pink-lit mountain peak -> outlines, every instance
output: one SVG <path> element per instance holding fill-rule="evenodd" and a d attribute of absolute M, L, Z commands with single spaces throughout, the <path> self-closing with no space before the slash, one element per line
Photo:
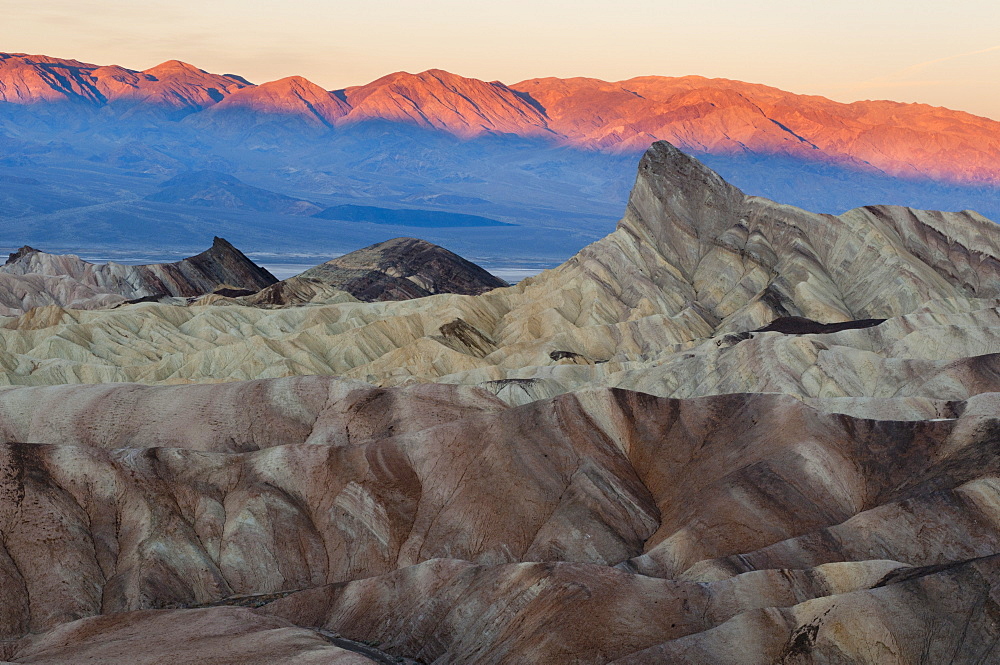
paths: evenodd
<path fill-rule="evenodd" d="M 73 60 L 68 60 L 39 55 L 16 53 L 0 55 L 0 101 L 22 104 L 75 102 L 98 103 L 102 101 L 100 94 L 96 91 L 87 79 L 87 73 L 96 66 Z"/>
<path fill-rule="evenodd" d="M 205 71 L 189 63 L 174 59 L 166 61 L 145 70 L 143 73 L 154 75 L 176 75 L 177 73 L 200 74 L 208 74 Z"/>
<path fill-rule="evenodd" d="M 127 114 L 188 113 L 205 109 L 232 92 L 250 84 L 236 76 L 211 74 L 192 65 L 176 60 L 167 61 L 144 71 L 133 70 L 117 65 L 99 66 L 82 62 L 34 55 L 4 54 L 0 61 L 0 100 L 22 104 L 47 103 L 62 101 L 81 102 L 97 105 L 112 105 L 128 108 Z"/>
<path fill-rule="evenodd" d="M 140 72 L 147 81 L 174 82 L 187 85 L 219 88 L 231 92 L 241 88 L 254 85 L 242 77 L 230 74 L 216 74 L 208 72 L 188 63 L 177 60 L 170 60 Z"/>
<path fill-rule="evenodd" d="M 337 120 L 348 114 L 350 107 L 327 90 L 301 76 L 292 76 L 236 91 L 210 109 L 204 121 L 223 129 L 227 124 L 245 128 L 259 124 L 258 120 L 268 122 L 282 118 L 293 119 L 315 127 L 332 127 Z"/>
<path fill-rule="evenodd" d="M 548 135 L 545 116 L 535 106 L 504 84 L 459 76 L 439 69 L 432 69 L 416 74 L 397 72 L 383 77 L 366 85 L 345 89 L 343 93 L 352 109 L 346 120 L 353 122 L 377 118 L 445 130 L 461 137 L 471 137 L 491 132 L 510 133 L 528 136 Z"/>
<path fill-rule="evenodd" d="M 278 100 L 283 96 L 300 97 L 305 96 L 313 98 L 321 98 L 331 94 L 325 89 L 302 76 L 294 75 L 248 87 L 242 94 L 243 99 L 255 96 L 267 96 Z"/>
<path fill-rule="evenodd" d="M 295 76 L 255 86 L 237 76 L 212 74 L 187 63 L 172 60 L 141 72 L 116 66 L 100 67 L 76 61 L 22 54 L 0 54 L 0 100 L 20 104 L 45 104 L 71 101 L 95 108 L 111 105 L 128 113 L 160 113 L 173 120 L 187 115 L 193 126 L 210 126 L 238 132 L 265 123 L 272 129 L 284 118 L 325 131 L 371 119 L 418 126 L 469 139 L 486 134 L 508 134 L 539 138 L 584 149 L 638 153 L 660 138 L 693 152 L 781 154 L 881 171 L 891 175 L 963 182 L 1000 184 L 1000 123 L 966 113 L 924 105 L 879 101 L 840 103 L 822 97 L 795 94 L 761 84 L 696 76 L 673 77 L 645 76 L 614 82 L 590 78 L 535 78 L 509 86 L 433 69 L 418 73 L 396 72 L 364 85 L 331 93 L 304 78 Z"/>

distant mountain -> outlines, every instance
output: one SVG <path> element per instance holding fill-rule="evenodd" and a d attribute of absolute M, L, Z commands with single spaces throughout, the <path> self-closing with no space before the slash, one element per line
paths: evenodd
<path fill-rule="evenodd" d="M 210 107 L 231 93 L 251 84 L 239 76 L 210 74 L 189 64 L 172 60 L 143 71 L 136 71 L 117 66 L 101 66 L 50 57 L 0 53 L 0 100 L 18 104 L 34 104 L 46 102 L 69 102 L 100 107 L 111 107 L 121 115 L 137 113 L 157 113 L 175 118 Z"/>
<path fill-rule="evenodd" d="M 325 219 L 432 228 L 451 228 L 493 226 L 511 226 L 513 225 L 481 216 L 439 211 L 412 209 L 391 209 L 372 206 L 348 205 L 331 206 L 313 215 L 313 217 Z"/>
<path fill-rule="evenodd" d="M 938 107 L 883 101 L 835 102 L 819 96 L 798 95 L 767 86 L 722 79 L 647 76 L 616 82 L 585 78 L 534 78 L 510 86 L 460 76 L 437 69 L 415 74 L 396 72 L 365 85 L 330 92 L 297 75 L 253 87 L 240 76 L 211 74 L 176 59 L 143 71 L 21 54 L 0 54 L 0 100 L 23 105 L 67 100 L 136 114 L 139 106 L 188 114 L 206 110 L 200 126 L 217 126 L 227 120 L 246 127 L 277 116 L 327 128 L 377 119 L 440 130 L 465 139 L 491 133 L 550 139 L 557 144 L 594 149 L 642 153 L 654 140 L 668 140 L 682 149 L 713 154 L 755 153 L 795 156 L 819 162 L 849 165 L 897 176 L 1000 185 L 1000 122 Z"/>
<path fill-rule="evenodd" d="M 505 133 L 534 137 L 558 137 L 555 133 L 548 130 L 544 111 L 514 90 L 499 82 L 488 83 L 435 69 L 416 74 L 401 72 L 391 74 L 363 86 L 348 88 L 335 94 L 341 95 L 352 109 L 344 118 L 344 122 L 358 122 L 373 119 L 379 119 L 412 124 L 428 128 L 443 130 L 460 137 L 468 138 L 488 133 Z"/>
<path fill-rule="evenodd" d="M 160 203 L 167 203 L 233 209 L 274 212 L 280 212 L 288 214 L 308 214 L 313 213 L 320 208 L 314 204 L 246 184 L 232 176 L 212 171 L 195 171 L 182 173 L 164 182 L 158 192 L 146 196 L 144 200 Z"/>
<path fill-rule="evenodd" d="M 945 108 L 885 101 L 860 101 L 845 105 L 819 96 L 797 95 L 768 86 L 695 76 L 673 77 L 649 76 L 611 83 L 595 79 L 532 79 L 511 86 L 532 98 L 545 109 L 549 127 L 575 145 L 623 151 L 643 151 L 655 140 L 666 140 L 689 152 L 716 154 L 754 153 L 784 155 L 881 172 L 894 176 L 1000 185 L 1000 122 Z"/>
<path fill-rule="evenodd" d="M 610 231 L 626 199 L 640 152 L 660 138 L 696 157 L 748 193 L 816 211 L 835 213 L 876 202 L 939 210 L 973 210 L 1000 219 L 1000 122 L 946 109 L 884 101 L 841 103 L 751 83 L 699 77 L 642 77 L 616 82 L 582 78 L 540 78 L 510 85 L 467 78 L 439 70 L 394 73 L 367 84 L 331 91 L 297 76 L 256 85 L 235 74 L 214 74 L 175 60 L 141 71 L 26 54 L 0 54 L 0 176 L 12 176 L 0 190 L 0 246 L 11 248 L 26 242 L 49 247 L 149 246 L 150 238 L 135 230 L 155 222 L 157 246 L 177 248 L 196 230 L 226 236 L 252 251 L 343 251 L 399 233 L 357 224 L 354 213 L 378 224 L 421 226 L 430 240 L 478 257 L 525 257 L 551 266 Z M 254 192 L 232 183 L 168 184 L 171 177 L 202 170 L 228 173 L 263 189 Z M 443 223 L 445 213 L 495 220 L 487 226 Z M 306 221 L 303 211 L 338 210 Z M 422 210 L 399 219 L 401 207 Z M 316 202 L 317 210 L 295 201 Z"/>
<path fill-rule="evenodd" d="M 270 126 L 277 122 L 293 122 L 293 128 L 329 128 L 351 110 L 347 104 L 315 84 L 300 76 L 294 76 L 252 87 L 244 88 L 227 97 L 207 111 L 190 120 L 201 127 L 230 131 L 246 130 L 262 126 Z"/>

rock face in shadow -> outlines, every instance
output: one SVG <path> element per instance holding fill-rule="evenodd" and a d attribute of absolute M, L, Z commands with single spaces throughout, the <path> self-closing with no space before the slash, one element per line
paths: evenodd
<path fill-rule="evenodd" d="M 174 263 L 131 266 L 116 263 L 92 264 L 71 255 L 55 255 L 24 247 L 11 255 L 5 265 L 0 268 L 0 312 L 6 315 L 22 313 L 36 307 L 51 305 L 88 309 L 104 307 L 132 300 L 148 300 L 171 296 L 190 297 L 210 293 L 222 287 L 247 290 L 255 292 L 278 281 L 270 273 L 255 264 L 224 239 L 216 237 L 211 248 L 202 253 Z"/>
<path fill-rule="evenodd" d="M 884 323 L 887 319 L 866 319 L 834 323 L 822 323 L 801 317 L 782 317 L 753 332 L 779 332 L 783 334 L 826 334 L 838 332 L 845 330 L 858 330 L 873 327 Z"/>

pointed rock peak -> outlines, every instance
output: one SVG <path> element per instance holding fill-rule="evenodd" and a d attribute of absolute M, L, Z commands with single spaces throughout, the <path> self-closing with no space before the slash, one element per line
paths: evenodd
<path fill-rule="evenodd" d="M 10 254 L 8 259 L 4 265 L 9 265 L 21 258 L 32 253 L 39 253 L 41 251 L 26 245 L 20 248 L 15 252 Z"/>
<path fill-rule="evenodd" d="M 230 253 L 238 255 L 241 257 L 246 258 L 237 248 L 224 238 L 216 236 L 213 239 L 213 243 L 211 251 L 216 252 Z"/>
<path fill-rule="evenodd" d="M 704 187 L 736 189 L 710 168 L 695 158 L 685 153 L 667 141 L 656 141 L 644 154 L 640 164 L 639 178 L 653 177 L 659 180 L 665 180 L 678 187 L 688 183 L 699 189 Z"/>
<path fill-rule="evenodd" d="M 329 95 L 330 93 L 320 86 L 302 76 L 295 75 L 264 83 L 256 87 L 259 90 L 293 90 L 297 89 L 302 90 Z"/>
<path fill-rule="evenodd" d="M 672 252 L 671 246 L 682 242 L 681 238 L 690 236 L 703 239 L 715 238 L 738 219 L 746 199 L 742 191 L 727 182 L 710 168 L 665 141 L 658 141 L 649 148 L 641 159 L 635 185 L 630 196 L 626 213 L 617 227 L 662 251 Z"/>
<path fill-rule="evenodd" d="M 188 264 L 204 274 L 212 276 L 219 285 L 234 285 L 251 286 L 257 290 L 279 281 L 265 269 L 256 264 L 238 249 L 225 239 L 215 236 L 212 247 L 198 255 L 183 260 L 179 264 Z"/>

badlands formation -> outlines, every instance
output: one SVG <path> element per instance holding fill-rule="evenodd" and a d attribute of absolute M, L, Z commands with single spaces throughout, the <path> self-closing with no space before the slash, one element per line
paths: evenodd
<path fill-rule="evenodd" d="M 19 315 L 46 304 L 75 309 L 102 309 L 140 302 L 159 302 L 180 306 L 192 302 L 199 304 L 239 304 L 263 307 L 321 302 L 386 301 L 418 298 L 439 293 L 476 295 L 508 284 L 474 264 L 441 247 L 413 238 L 395 238 L 344 255 L 280 282 L 222 238 L 215 237 L 213 247 L 200 254 L 175 263 L 142 265 L 92 264 L 73 255 L 53 255 L 26 246 L 11 254 L 6 264 L 0 267 L 0 316 Z"/>
<path fill-rule="evenodd" d="M 877 206 L 824 216 L 746 195 L 665 142 L 645 154 L 626 213 L 616 231 L 551 272 L 479 295 L 436 295 L 397 302 L 359 302 L 337 290 L 296 305 L 215 294 L 181 305 L 146 302 L 88 311 L 51 304 L 0 319 L 0 488 L 0 656 L 14 663 L 787 663 L 988 663 L 1000 660 L 1000 464 L 996 449 L 1000 427 L 1000 232 L 983 216 Z"/>
<path fill-rule="evenodd" d="M 92 264 L 72 255 L 52 255 L 26 246 L 11 255 L 5 265 L 0 266 L 0 315 L 17 315 L 38 307 L 52 305 L 83 309 L 92 309 L 119 305 L 131 300 L 153 300 L 166 297 L 186 297 L 199 296 L 221 289 L 254 293 L 278 281 L 270 273 L 256 265 L 224 239 L 216 237 L 211 248 L 200 254 L 175 263 L 132 266 L 114 263 Z"/>

